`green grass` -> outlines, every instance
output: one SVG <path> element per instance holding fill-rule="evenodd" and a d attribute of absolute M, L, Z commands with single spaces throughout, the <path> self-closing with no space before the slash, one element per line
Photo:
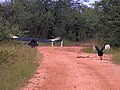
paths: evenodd
<path fill-rule="evenodd" d="M 96 53 L 94 52 L 93 51 L 92 47 L 90 48 L 85 48 L 81 50 L 87 53 Z"/>
<path fill-rule="evenodd" d="M 105 55 L 106 54 L 112 54 L 112 59 L 113 63 L 120 64 L 120 48 L 113 48 L 109 50 L 110 51 L 104 50 Z M 89 53 L 97 53 L 95 52 L 97 51 L 93 52 L 92 46 L 91 48 L 86 48 L 82 49 L 84 52 Z"/>
<path fill-rule="evenodd" d="M 93 48 L 91 46 L 90 48 L 86 48 L 82 49 L 84 52 L 89 53 L 97 53 L 97 51 L 93 51 Z M 104 53 L 107 54 L 112 54 L 114 51 L 114 49 L 109 49 L 111 50 L 104 50 Z"/>
<path fill-rule="evenodd" d="M 113 54 L 112 59 L 115 64 L 120 64 L 120 48 L 116 48 L 116 50 L 115 48 L 113 53 L 112 51 L 112 56 Z"/>
<path fill-rule="evenodd" d="M 36 52 L 35 48 L 30 48 L 30 47 L 26 45 L 22 46 L 17 46 L 17 47 L 11 44 L 7 45 L 9 44 L 3 44 L 1 45 L 0 46 L 0 50 L 2 53 L 2 54 L 0 53 L 0 57 L 2 57 L 0 61 L 0 90 L 15 90 L 22 86 L 26 83 L 29 78 L 31 78 L 31 77 L 35 71 L 37 66 L 37 63 L 36 63 L 38 59 L 36 57 Z"/>

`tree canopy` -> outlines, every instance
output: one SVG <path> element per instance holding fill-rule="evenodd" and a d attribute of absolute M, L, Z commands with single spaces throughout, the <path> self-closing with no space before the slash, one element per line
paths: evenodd
<path fill-rule="evenodd" d="M 90 8 L 90 7 L 84 5 L 83 2 L 87 0 L 75 0 L 77 1 L 71 0 L 10 0 L 12 1 L 1 3 L 0 6 L 0 40 L 2 41 L 7 39 L 9 34 L 20 35 L 18 36 L 27 37 L 33 37 L 48 38 L 52 38 L 56 36 L 60 36 L 66 39 L 73 41 L 81 41 L 87 39 L 93 39 L 97 37 L 100 40 L 102 40 L 111 44 L 111 45 L 120 46 L 120 1 L 118 0 L 103 0 L 94 4 L 94 8 Z"/>

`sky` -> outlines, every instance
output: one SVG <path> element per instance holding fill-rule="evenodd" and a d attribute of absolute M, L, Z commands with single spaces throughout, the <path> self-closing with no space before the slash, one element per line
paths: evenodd
<path fill-rule="evenodd" d="M 101 1 L 99 0 L 88 0 L 91 2 L 87 2 L 83 4 L 90 6 L 90 5 L 88 4 L 93 3 L 96 1 Z M 4 2 L 6 0 L 0 0 L 0 2 Z"/>
<path fill-rule="evenodd" d="M 89 2 L 85 2 L 84 4 L 88 6 L 91 6 L 88 4 L 94 3 L 96 1 L 102 1 L 100 0 L 89 0 Z"/>
<path fill-rule="evenodd" d="M 92 3 L 94 3 L 94 1 L 100 1 L 98 0 L 88 0 Z M 4 0 L 0 0 L 0 2 L 6 1 Z"/>

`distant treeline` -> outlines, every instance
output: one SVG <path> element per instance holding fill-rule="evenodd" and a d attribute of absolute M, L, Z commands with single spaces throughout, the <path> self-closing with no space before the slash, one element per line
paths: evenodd
<path fill-rule="evenodd" d="M 30 37 L 49 38 L 53 38 L 57 36 L 61 36 L 65 39 L 73 41 L 80 41 L 88 39 L 95 39 L 105 42 L 103 43 L 107 42 L 114 46 L 119 47 L 120 45 L 120 0 L 102 0 L 92 5 L 92 9 L 82 4 L 84 0 L 12 0 L 7 2 L 7 0 L 6 1 L 6 2 L 0 4 L 0 41 L 4 41 L 9 39 L 9 34 L 17 35 L 23 37 Z"/>

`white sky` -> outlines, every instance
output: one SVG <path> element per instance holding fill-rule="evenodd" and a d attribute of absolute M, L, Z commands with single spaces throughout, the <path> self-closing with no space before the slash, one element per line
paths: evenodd
<path fill-rule="evenodd" d="M 89 2 L 85 2 L 84 4 L 89 6 L 90 3 L 94 3 L 96 1 L 102 1 L 100 0 L 89 0 Z"/>
<path fill-rule="evenodd" d="M 98 0 L 90 0 L 91 4 L 92 3 L 95 1 L 100 1 Z M 0 0 L 2 2 L 6 0 Z"/>
<path fill-rule="evenodd" d="M 87 2 L 83 4 L 90 6 L 89 5 L 89 3 L 94 3 L 96 1 L 101 1 L 99 0 L 88 0 L 91 2 Z M 4 2 L 6 0 L 0 0 L 0 2 Z"/>
<path fill-rule="evenodd" d="M 6 0 L 0 0 L 0 2 L 4 1 Z"/>

